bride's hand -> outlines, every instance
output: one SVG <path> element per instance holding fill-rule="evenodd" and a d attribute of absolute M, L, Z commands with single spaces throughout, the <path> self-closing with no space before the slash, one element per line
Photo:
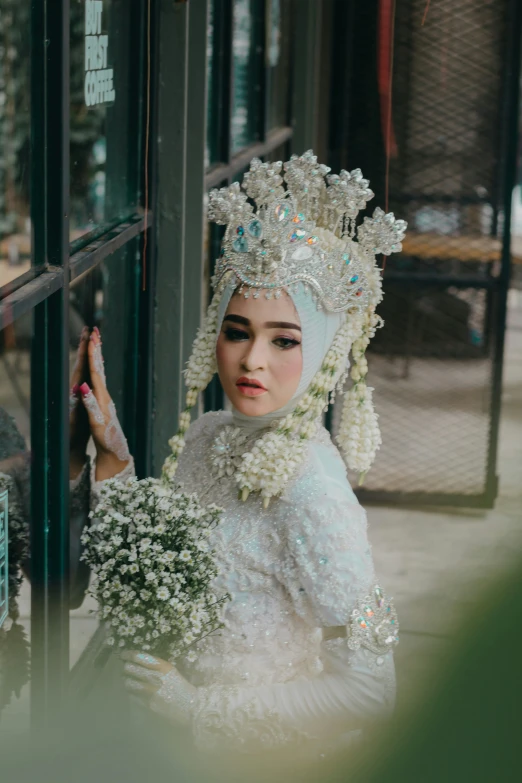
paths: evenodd
<path fill-rule="evenodd" d="M 96 480 L 102 480 L 110 478 L 122 471 L 129 461 L 130 455 L 127 442 L 118 419 L 115 406 L 107 389 L 104 366 L 101 336 L 96 326 L 89 339 L 88 350 L 89 369 L 93 387 L 92 391 L 87 382 L 79 386 L 84 406 L 88 414 L 91 432 L 97 453 L 96 466 Z"/>
<path fill-rule="evenodd" d="M 89 329 L 85 326 L 82 331 L 70 380 L 69 414 L 70 428 L 70 478 L 74 479 L 81 471 L 85 462 L 87 446 L 90 435 L 90 428 L 87 414 L 79 399 L 79 386 L 88 374 L 88 353 Z"/>
<path fill-rule="evenodd" d="M 172 664 L 148 653 L 125 652 L 120 655 L 126 661 L 124 669 L 126 675 L 125 686 L 129 693 L 138 697 L 148 704 L 152 710 L 179 724 L 188 724 L 191 719 L 197 692 L 197 688 L 188 682 L 177 670 Z"/>

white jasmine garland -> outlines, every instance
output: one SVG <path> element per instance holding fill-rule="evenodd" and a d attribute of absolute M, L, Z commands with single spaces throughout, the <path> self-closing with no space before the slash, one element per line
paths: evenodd
<path fill-rule="evenodd" d="M 192 352 L 184 372 L 186 386 L 188 387 L 185 410 L 180 414 L 177 433 L 168 441 L 172 452 L 165 461 L 163 467 L 163 477 L 168 481 L 173 481 L 176 472 L 178 458 L 185 445 L 185 434 L 190 426 L 191 418 L 190 412 L 197 402 L 198 396 L 208 385 L 217 369 L 215 353 L 215 347 L 219 304 L 222 294 L 228 283 L 229 276 L 224 276 L 216 291 L 207 311 L 206 318 L 195 339 L 192 348 Z"/>
<path fill-rule="evenodd" d="M 367 387 L 364 380 L 357 383 L 347 392 L 341 420 L 338 441 L 341 446 L 348 465 L 351 469 L 360 472 L 362 480 L 374 461 L 375 455 L 382 442 L 378 422 L 378 417 L 373 407 L 372 396 L 373 388 Z"/>
<path fill-rule="evenodd" d="M 345 396 L 337 442 L 349 468 L 360 473 L 360 484 L 374 461 L 376 453 L 382 442 L 378 421 L 378 416 L 374 409 L 372 396 L 373 388 L 367 387 L 365 379 L 368 371 L 368 365 L 365 352 L 370 340 L 375 334 L 376 329 L 382 326 L 382 320 L 375 312 L 374 303 L 381 300 L 380 278 L 374 278 L 373 302 L 365 316 L 361 333 L 352 346 L 353 365 L 350 372 L 350 376 L 354 382 L 352 388 L 346 392 Z"/>
<path fill-rule="evenodd" d="M 82 535 L 84 550 L 83 559 L 89 563 L 95 576 L 88 592 L 98 601 L 100 614 L 109 630 L 107 644 L 121 648 L 150 650 L 164 657 L 175 658 L 188 652 L 189 637 L 191 644 L 222 626 L 222 607 L 228 596 L 216 597 L 211 586 L 218 573 L 213 551 L 209 545 L 209 536 L 218 523 L 221 511 L 217 506 L 202 507 L 195 495 L 184 494 L 174 485 L 167 486 L 157 479 L 130 479 L 124 483 L 109 479 L 102 488 L 99 505 L 91 515 L 95 521 Z"/>

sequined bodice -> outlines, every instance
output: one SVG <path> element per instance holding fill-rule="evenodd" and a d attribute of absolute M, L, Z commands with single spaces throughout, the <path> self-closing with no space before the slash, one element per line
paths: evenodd
<path fill-rule="evenodd" d="M 226 608 L 223 630 L 199 642 L 198 659 L 187 674 L 194 684 L 207 685 L 212 683 L 254 685 L 283 682 L 303 676 L 308 677 L 321 671 L 320 649 L 322 637 L 321 626 L 344 625 L 357 599 L 374 581 L 372 558 L 366 536 L 366 519 L 349 486 L 342 461 L 324 429 L 310 445 L 307 463 L 282 497 L 265 510 L 260 499 L 254 495 L 245 502 L 239 499 L 234 476 L 218 475 L 215 466 L 215 441 L 231 423 L 231 414 L 221 412 L 204 415 L 189 429 L 186 448 L 180 460 L 177 477 L 185 491 L 197 492 L 203 504 L 213 502 L 224 508 L 223 518 L 211 539 L 221 571 L 215 585 L 217 594 L 228 592 L 232 597 Z M 351 526 L 331 524 L 331 504 L 344 500 L 353 510 Z M 340 548 L 346 549 L 347 539 L 350 546 L 349 581 L 339 570 L 335 552 Z"/>

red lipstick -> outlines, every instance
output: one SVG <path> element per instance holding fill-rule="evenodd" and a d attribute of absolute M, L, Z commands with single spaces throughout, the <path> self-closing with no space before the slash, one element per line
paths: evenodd
<path fill-rule="evenodd" d="M 245 376 L 241 376 L 236 383 L 237 388 L 246 396 L 251 397 L 260 395 L 267 391 L 261 382 L 254 378 L 248 378 Z"/>

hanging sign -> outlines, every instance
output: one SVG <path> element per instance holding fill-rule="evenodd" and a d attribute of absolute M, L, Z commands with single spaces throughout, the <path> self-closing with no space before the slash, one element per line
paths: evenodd
<path fill-rule="evenodd" d="M 113 103 L 115 99 L 115 90 L 113 84 L 113 69 L 108 67 L 108 58 L 109 36 L 102 33 L 103 0 L 85 0 L 85 51 L 84 66 L 85 72 L 84 93 L 86 106 L 91 107 L 104 104 Z"/>
<path fill-rule="evenodd" d="M 8 615 L 9 601 L 8 589 L 9 585 L 8 572 L 8 491 L 4 490 L 0 495 L 0 628 Z"/>

